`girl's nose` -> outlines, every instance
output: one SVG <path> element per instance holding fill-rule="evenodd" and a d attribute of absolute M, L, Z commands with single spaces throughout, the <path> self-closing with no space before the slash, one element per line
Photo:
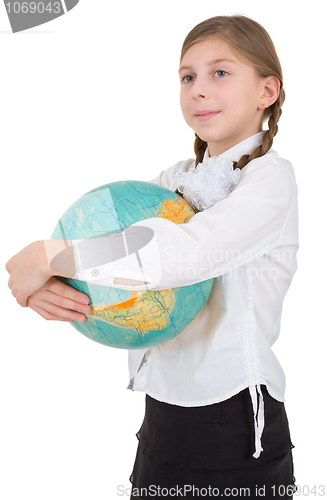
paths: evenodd
<path fill-rule="evenodd" d="M 197 78 L 192 85 L 191 94 L 194 99 L 201 98 L 207 98 L 209 93 L 209 90 L 206 84 L 203 79 Z"/>

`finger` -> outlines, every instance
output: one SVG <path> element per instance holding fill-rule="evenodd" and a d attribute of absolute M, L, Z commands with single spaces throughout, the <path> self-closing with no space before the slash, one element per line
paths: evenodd
<path fill-rule="evenodd" d="M 16 300 L 18 304 L 22 307 L 27 307 L 27 299 L 28 297 L 20 292 L 18 292 L 16 296 Z"/>
<path fill-rule="evenodd" d="M 79 312 L 81 313 L 88 314 L 91 312 L 91 308 L 89 305 L 85 305 L 57 294 L 49 290 L 38 290 L 35 294 L 31 295 L 30 300 L 37 303 L 40 300 L 59 306 L 61 308 Z"/>
<path fill-rule="evenodd" d="M 34 305 L 32 306 L 30 305 L 29 307 L 36 312 L 42 317 L 47 320 L 55 320 L 65 322 L 69 322 L 70 320 L 64 317 L 58 316 L 46 310 L 39 306 Z"/>
<path fill-rule="evenodd" d="M 40 275 L 36 278 L 31 280 L 24 279 L 22 284 L 19 284 L 18 289 L 16 296 L 16 301 L 23 307 L 27 307 L 27 301 L 30 296 L 44 286 L 47 281 L 46 277 Z"/>
<path fill-rule="evenodd" d="M 64 296 L 65 298 L 70 299 L 78 303 L 83 303 L 82 301 L 84 300 L 86 304 L 89 302 L 89 297 L 85 294 L 81 292 L 53 277 L 47 283 L 47 289 L 56 294 L 60 296 Z"/>
<path fill-rule="evenodd" d="M 81 314 L 69 309 L 62 308 L 52 303 L 39 299 L 36 306 L 32 301 L 28 301 L 29 307 L 33 308 L 38 307 L 50 314 L 50 315 L 62 318 L 66 320 L 84 322 L 86 319 L 84 314 Z"/>
<path fill-rule="evenodd" d="M 29 294 L 28 290 L 27 290 L 24 288 L 22 288 L 18 289 L 20 290 L 16 289 L 16 295 L 15 295 L 17 303 L 21 306 L 23 307 L 27 307 L 27 301 Z"/>

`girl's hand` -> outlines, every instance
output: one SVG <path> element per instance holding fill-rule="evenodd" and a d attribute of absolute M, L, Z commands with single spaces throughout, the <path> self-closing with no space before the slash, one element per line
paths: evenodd
<path fill-rule="evenodd" d="M 51 277 L 40 289 L 35 292 L 28 298 L 27 305 L 45 319 L 47 320 L 70 321 L 84 321 L 85 317 L 84 314 L 90 313 L 91 309 L 90 305 L 86 305 L 89 301 L 88 296 L 63 283 L 55 277 Z M 82 303 L 83 298 L 85 302 Z"/>
<path fill-rule="evenodd" d="M 26 247 L 20 252 L 12 257 L 6 264 L 6 269 L 10 274 L 8 285 L 17 301 L 22 307 L 27 307 L 27 301 L 28 297 L 38 290 L 54 275 L 71 278 L 76 274 L 72 241 L 58 240 L 43 240 L 32 243 Z"/>
<path fill-rule="evenodd" d="M 54 273 L 49 266 L 47 257 L 43 241 L 37 241 L 29 245 L 9 260 L 6 265 L 6 269 L 10 275 L 8 285 L 17 301 L 22 307 L 27 307 L 27 298 L 44 285 Z"/>

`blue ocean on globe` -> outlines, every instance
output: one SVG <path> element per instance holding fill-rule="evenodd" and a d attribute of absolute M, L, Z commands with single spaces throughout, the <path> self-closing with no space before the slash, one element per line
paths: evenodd
<path fill-rule="evenodd" d="M 162 291 L 144 290 L 126 290 L 98 285 L 74 279 L 59 278 L 64 282 L 87 295 L 90 299 L 91 313 L 87 314 L 85 322 L 72 322 L 72 326 L 85 336 L 101 344 L 121 349 L 138 349 L 150 347 L 169 341 L 181 333 L 199 314 L 205 305 L 210 295 L 214 280 L 210 279 L 197 284 Z M 154 217 L 166 218 L 177 224 L 188 222 L 194 214 L 192 207 L 182 198 L 172 191 L 155 184 L 139 181 L 122 181 L 104 185 L 90 191 L 81 197 L 67 209 L 58 222 L 51 237 L 52 239 L 69 240 L 89 239 L 122 232 L 134 223 Z"/>

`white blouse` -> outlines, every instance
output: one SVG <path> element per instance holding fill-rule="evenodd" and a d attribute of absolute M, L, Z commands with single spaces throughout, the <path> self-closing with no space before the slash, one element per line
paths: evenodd
<path fill-rule="evenodd" d="M 128 256 L 94 269 L 77 269 L 75 279 L 131 290 L 153 289 L 161 290 L 190 285 L 215 277 L 211 294 L 204 308 L 192 323 L 178 336 L 161 345 L 145 349 L 128 350 L 129 381 L 127 389 L 145 392 L 157 400 L 183 406 L 203 406 L 226 400 L 244 389 L 249 388 L 254 414 L 255 439 L 253 456 L 257 459 L 262 451 L 261 438 L 264 427 L 264 403 L 259 384 L 265 384 L 270 395 L 278 401 L 284 402 L 285 378 L 283 370 L 271 348 L 279 335 L 283 301 L 297 267 L 296 255 L 299 247 L 297 189 L 293 167 L 290 162 L 278 156 L 277 152 L 270 150 L 262 157 L 253 160 L 242 169 L 237 184 L 227 197 L 193 216 L 187 224 L 176 224 L 166 219 L 151 218 L 132 225 L 153 229 L 158 250 L 142 254 L 143 275 L 135 257 Z M 182 178 L 176 174 L 194 169 L 194 158 L 178 163 L 159 174 L 152 182 L 176 191 Z M 262 142 L 263 131 L 236 145 L 218 157 L 237 162 L 244 154 L 249 154 Z M 144 281 L 144 269 L 149 285 L 135 286 L 114 285 L 114 277 Z M 78 247 L 74 241 L 75 262 L 79 262 Z M 259 408 L 257 401 L 257 390 L 259 394 Z"/>

